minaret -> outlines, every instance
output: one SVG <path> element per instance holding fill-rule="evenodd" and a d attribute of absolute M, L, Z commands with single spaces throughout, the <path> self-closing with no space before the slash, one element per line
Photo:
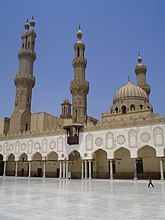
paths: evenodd
<path fill-rule="evenodd" d="M 31 108 L 32 88 L 34 87 L 35 83 L 35 78 L 33 75 L 33 64 L 36 58 L 36 54 L 34 50 L 36 34 L 34 29 L 35 23 L 34 18 L 33 16 L 29 26 L 28 19 L 24 26 L 25 27 L 25 31 L 22 36 L 22 47 L 19 51 L 18 53 L 19 63 L 19 68 L 18 73 L 15 77 L 14 81 L 16 88 L 15 104 L 13 113 L 12 114 L 10 120 L 10 127 L 9 132 L 21 132 L 25 131 L 30 130 L 31 112 Z"/>
<path fill-rule="evenodd" d="M 68 119 L 72 118 L 71 113 L 71 105 L 68 99 L 66 99 L 62 102 L 61 107 L 61 113 L 60 118 L 67 119 Z"/>
<path fill-rule="evenodd" d="M 85 45 L 82 41 L 82 30 L 81 32 L 80 27 L 79 25 L 79 29 L 77 32 L 77 36 L 78 40 L 76 44 L 75 42 L 74 48 L 75 54 L 75 58 L 74 58 L 72 63 L 74 68 L 74 79 L 70 84 L 70 91 L 72 95 L 72 108 L 73 122 L 77 122 L 82 123 L 85 121 L 87 114 L 87 95 L 89 91 L 89 82 L 85 80 L 85 69 L 87 64 L 87 60 L 84 57 Z"/>
<path fill-rule="evenodd" d="M 138 63 L 136 67 L 135 68 L 135 72 L 137 76 L 137 85 L 143 89 L 147 94 L 149 97 L 150 91 L 150 85 L 146 84 L 146 76 L 147 68 L 146 66 L 142 64 L 142 59 L 139 53 L 138 58 Z"/>

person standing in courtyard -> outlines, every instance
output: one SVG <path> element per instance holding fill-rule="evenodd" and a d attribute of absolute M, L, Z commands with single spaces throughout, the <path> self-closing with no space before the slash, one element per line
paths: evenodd
<path fill-rule="evenodd" d="M 150 176 L 149 179 L 148 187 L 150 187 L 150 184 L 153 188 L 155 186 L 153 184 Z"/>

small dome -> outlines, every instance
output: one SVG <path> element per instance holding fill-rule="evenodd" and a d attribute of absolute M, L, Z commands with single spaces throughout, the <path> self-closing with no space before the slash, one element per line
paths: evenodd
<path fill-rule="evenodd" d="M 129 81 L 128 80 L 127 84 L 126 84 L 120 88 L 119 88 L 115 94 L 113 99 L 113 103 L 115 103 L 122 100 L 123 99 L 135 98 L 136 99 L 142 99 L 146 101 L 148 101 L 148 98 L 146 92 L 141 88 L 137 85 L 133 84 Z"/>

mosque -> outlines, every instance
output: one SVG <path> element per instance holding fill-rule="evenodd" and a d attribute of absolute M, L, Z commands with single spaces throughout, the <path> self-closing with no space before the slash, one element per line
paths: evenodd
<path fill-rule="evenodd" d="M 36 38 L 34 17 L 30 22 L 27 21 L 24 26 L 25 30 L 21 38 L 22 42 L 21 47 L 18 53 L 19 65 L 19 69 L 14 79 L 16 90 L 14 109 L 10 118 L 5 117 L 0 119 L 0 175 L 5 176 L 44 177 L 42 178 L 83 179 L 99 178 L 106 179 L 145 179 L 149 177 L 164 180 L 165 166 L 165 117 L 161 117 L 153 112 L 152 106 L 149 100 L 150 88 L 146 81 L 146 76 L 147 68 L 143 63 L 140 54 L 135 69 L 135 73 L 137 77 L 137 84 L 134 84 L 129 80 L 114 93 L 113 101 L 112 105 L 107 112 L 103 113 L 100 121 L 87 114 L 87 96 L 90 88 L 89 83 L 85 78 L 85 71 L 87 64 L 87 60 L 84 55 L 85 51 L 85 45 L 82 40 L 82 32 L 79 27 L 77 34 L 77 41 L 74 46 L 75 56 L 72 62 L 74 71 L 74 78 L 70 83 L 70 92 L 72 96 L 72 104 L 66 98 L 61 105 L 61 113 L 59 117 L 43 112 L 32 114 L 31 110 L 32 90 L 35 85 L 35 77 L 33 74 L 33 65 L 36 58 L 35 47 L 35 40 Z"/>

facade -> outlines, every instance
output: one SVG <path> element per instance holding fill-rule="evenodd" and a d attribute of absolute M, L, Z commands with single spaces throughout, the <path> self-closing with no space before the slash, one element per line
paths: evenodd
<path fill-rule="evenodd" d="M 14 81 L 16 88 L 15 103 L 13 112 L 10 118 L 0 118 L 0 175 L 5 176 L 47 177 L 64 178 L 80 178 L 84 179 L 99 178 L 119 178 L 142 179 L 149 177 L 164 180 L 165 164 L 165 118 L 154 113 L 152 106 L 149 100 L 150 88 L 146 81 L 147 66 L 143 65 L 140 53 L 138 56 L 138 62 L 135 68 L 135 73 L 137 76 L 137 84 L 133 84 L 130 80 L 115 92 L 112 105 L 108 111 L 102 114 L 102 120 L 100 121 L 87 114 L 87 96 L 90 87 L 88 82 L 85 78 L 85 69 L 87 65 L 87 60 L 85 57 L 85 45 L 82 40 L 82 33 L 79 26 L 77 33 L 77 41 L 74 46 L 75 56 L 72 63 L 74 70 L 74 78 L 70 84 L 70 91 L 72 95 L 72 104 L 66 98 L 61 105 L 61 113 L 59 117 L 53 116 L 44 112 L 33 114 L 31 112 L 32 89 L 35 85 L 35 78 L 33 74 L 33 65 L 36 58 L 35 47 L 35 38 L 36 38 L 34 17 L 30 22 L 26 22 L 24 26 L 25 30 L 22 36 L 22 43 L 21 48 L 18 54 L 19 62 L 19 69 Z"/>

